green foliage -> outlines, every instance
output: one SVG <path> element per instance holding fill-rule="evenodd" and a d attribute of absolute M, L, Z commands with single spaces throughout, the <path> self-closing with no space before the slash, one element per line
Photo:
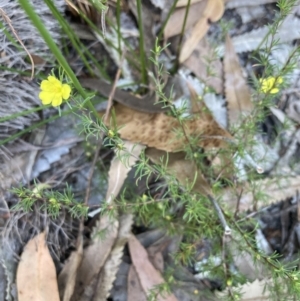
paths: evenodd
<path fill-rule="evenodd" d="M 16 188 L 12 189 L 12 192 L 19 198 L 19 202 L 11 209 L 16 212 L 20 211 L 25 212 L 33 211 L 36 204 L 41 212 L 46 212 L 50 217 L 57 218 L 59 215 L 61 210 L 63 209 L 69 212 L 73 218 L 87 217 L 88 207 L 82 203 L 75 200 L 70 187 L 67 187 L 63 193 L 56 191 L 50 190 L 46 190 L 42 185 L 38 185 L 32 190 L 28 189 L 24 187 Z"/>

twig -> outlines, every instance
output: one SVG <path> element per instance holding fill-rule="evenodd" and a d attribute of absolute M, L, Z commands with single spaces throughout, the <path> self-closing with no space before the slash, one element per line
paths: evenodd
<path fill-rule="evenodd" d="M 96 148 L 93 160 L 91 165 L 89 174 L 87 183 L 87 187 L 85 197 L 84 204 L 87 205 L 88 205 L 88 201 L 90 196 L 91 184 L 91 183 L 93 176 L 95 168 L 98 158 L 100 150 L 102 146 L 103 137 L 100 137 L 100 138 L 97 144 L 97 148 Z"/>
<path fill-rule="evenodd" d="M 31 62 L 32 68 L 31 79 L 33 79 L 34 75 L 34 63 L 33 59 L 31 55 L 16 32 L 12 24 L 11 19 L 10 19 L 2 8 L 0 8 L 0 14 L 6 22 L 10 28 L 12 32 L 25 51 L 29 57 Z"/>
<path fill-rule="evenodd" d="M 212 195 L 208 194 L 207 196 L 213 205 L 216 211 L 220 221 L 224 229 L 224 236 L 226 237 L 231 236 L 231 229 L 228 225 L 225 218 L 223 213 L 219 205 L 216 201 Z"/>
<path fill-rule="evenodd" d="M 126 49 L 124 49 L 124 50 L 121 57 L 120 64 L 117 71 L 113 85 L 111 91 L 109 95 L 108 102 L 104 118 L 104 122 L 107 124 L 110 113 L 111 108 L 113 104 L 113 98 L 116 90 L 117 84 L 118 81 L 121 75 L 121 68 L 125 57 L 126 51 Z"/>

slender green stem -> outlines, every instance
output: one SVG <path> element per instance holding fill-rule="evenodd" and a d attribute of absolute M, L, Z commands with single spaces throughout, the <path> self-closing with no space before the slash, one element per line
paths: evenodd
<path fill-rule="evenodd" d="M 53 121 L 61 117 L 62 116 L 68 115 L 72 110 L 67 110 L 69 111 L 62 112 L 61 115 L 56 115 L 51 117 L 47 119 L 32 125 L 33 126 L 28 127 L 25 129 L 16 133 L 5 139 L 1 140 L 0 141 L 0 146 L 5 144 L 18 138 L 24 134 L 29 132 L 33 130 L 42 126 L 43 125 Z"/>
<path fill-rule="evenodd" d="M 76 35 L 74 35 L 72 30 L 69 25 L 64 19 L 56 8 L 53 4 L 53 2 L 48 0 L 44 0 L 47 5 L 51 11 L 53 15 L 60 24 L 64 32 L 66 33 L 72 44 L 78 53 L 82 60 L 85 66 L 89 71 L 92 75 L 94 73 L 90 65 L 84 55 L 82 49 L 79 44 Z"/>
<path fill-rule="evenodd" d="M 140 35 L 139 42 L 140 61 L 141 65 L 141 71 L 142 83 L 146 85 L 147 83 L 147 63 L 145 55 L 144 40 L 144 31 L 142 19 L 143 18 L 142 13 L 142 7 L 141 0 L 136 0 L 137 8 L 138 19 L 139 35 Z"/>
<path fill-rule="evenodd" d="M 188 0 L 187 7 L 186 5 L 184 20 L 181 31 L 180 36 L 179 42 L 178 45 L 176 58 L 176 63 L 175 70 L 177 70 L 179 66 L 179 58 L 182 45 L 184 33 L 185 31 L 187 19 L 190 8 L 191 0 Z"/>
<path fill-rule="evenodd" d="M 163 34 L 165 28 L 171 16 L 175 10 L 176 8 L 177 2 L 180 0 L 175 0 L 172 5 L 169 11 L 168 12 L 167 16 L 163 23 L 159 32 L 157 36 L 157 39 L 160 40 Z"/>
<path fill-rule="evenodd" d="M 21 6 L 27 14 L 47 44 L 49 48 L 55 56 L 58 62 L 62 67 L 68 76 L 72 81 L 74 86 L 82 97 L 85 99 L 89 98 L 87 94 L 81 85 L 76 76 L 70 67 L 68 63 L 59 49 L 41 20 L 28 0 L 18 0 Z M 88 107 L 97 119 L 99 119 L 99 116 L 96 110 L 89 99 L 86 103 Z"/>
<path fill-rule="evenodd" d="M 48 6 L 51 10 L 56 19 L 58 20 L 64 30 L 65 33 L 67 34 L 71 41 L 74 47 L 83 61 L 87 69 L 89 70 L 90 74 L 94 74 L 94 70 L 91 68 L 90 64 L 85 57 L 85 53 L 89 59 L 93 62 L 94 66 L 98 69 L 100 73 L 104 78 L 108 79 L 108 76 L 105 71 L 98 62 L 88 49 L 80 40 L 76 34 L 68 23 L 63 17 L 52 2 L 53 1 L 45 0 Z M 80 11 L 79 12 L 80 16 L 90 25 L 92 24 L 94 25 L 86 16 L 85 14 Z"/>
<path fill-rule="evenodd" d="M 40 111 L 46 108 L 48 106 L 39 106 L 41 107 L 36 107 L 28 110 L 24 110 L 24 111 L 18 113 L 12 114 L 8 116 L 0 118 L 0 123 L 3 122 L 13 119 L 17 118 L 18 117 L 27 115 L 34 112 Z"/>
<path fill-rule="evenodd" d="M 119 0 L 117 0 L 117 11 L 116 9 L 117 17 L 117 27 L 118 43 L 118 48 L 119 53 L 120 57 L 122 53 L 121 44 L 121 1 Z"/>

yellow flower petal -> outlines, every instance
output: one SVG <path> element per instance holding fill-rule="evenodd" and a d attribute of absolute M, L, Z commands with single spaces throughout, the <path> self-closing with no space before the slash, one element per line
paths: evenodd
<path fill-rule="evenodd" d="M 71 90 L 71 87 L 67 84 L 63 84 L 62 87 L 62 97 L 65 101 L 66 100 L 70 97 Z"/>
<path fill-rule="evenodd" d="M 55 84 L 59 83 L 60 85 L 60 81 L 54 76 L 50 75 L 48 76 L 48 80 L 51 84 Z"/>
<path fill-rule="evenodd" d="M 60 94 L 56 94 L 54 98 L 52 100 L 52 105 L 53 107 L 57 107 L 57 106 L 61 105 L 62 101 L 62 96 Z"/>
<path fill-rule="evenodd" d="M 62 82 L 54 76 L 50 75 L 49 75 L 47 79 L 48 80 L 43 80 L 40 87 L 42 91 L 40 92 L 39 96 L 43 104 L 48 105 L 46 104 L 50 104 L 55 107 L 61 105 L 63 99 L 66 100 L 70 97 L 71 91 L 71 87 L 67 84 L 62 84 Z"/>
<path fill-rule="evenodd" d="M 53 93 L 45 92 L 47 91 L 42 91 L 39 93 L 39 97 L 44 105 L 47 105 L 51 103 L 55 95 Z"/>
<path fill-rule="evenodd" d="M 44 80 L 42 81 L 40 86 L 41 90 L 46 91 L 50 91 L 54 88 L 53 87 L 52 83 L 47 80 Z"/>
<path fill-rule="evenodd" d="M 278 78 L 273 77 L 269 77 L 264 79 L 260 79 L 261 86 L 260 91 L 264 93 L 266 93 L 275 94 L 279 92 L 279 88 L 277 86 L 281 84 L 283 82 L 283 78 L 279 76 Z"/>

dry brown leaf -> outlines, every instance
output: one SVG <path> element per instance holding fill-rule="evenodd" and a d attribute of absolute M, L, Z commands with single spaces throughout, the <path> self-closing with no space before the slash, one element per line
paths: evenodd
<path fill-rule="evenodd" d="M 169 152 L 177 152 L 183 150 L 187 143 L 186 139 L 184 135 L 179 136 L 175 131 L 183 128 L 187 137 L 199 137 L 199 146 L 205 149 L 214 148 L 222 148 L 228 145 L 227 138 L 232 139 L 232 137 L 226 130 L 222 128 L 215 122 L 202 120 L 201 118 L 187 119 L 181 123 L 175 118 L 162 113 L 158 114 L 149 114 L 133 110 L 120 104 L 114 104 L 114 115 L 111 120 L 111 124 L 115 124 L 119 129 L 119 133 L 121 137 L 134 143 L 139 143 Z"/>
<path fill-rule="evenodd" d="M 163 161 L 167 166 L 167 170 L 170 174 L 175 176 L 182 186 L 186 187 L 194 183 L 193 187 L 189 187 L 194 191 L 207 195 L 213 195 L 209 185 L 206 180 L 201 171 L 192 160 L 186 160 L 185 158 L 186 154 L 183 152 L 176 152 L 176 153 L 163 151 L 156 148 L 147 148 L 145 153 L 154 163 L 161 164 L 161 158 L 164 157 Z M 190 94 L 191 102 L 191 106 L 192 112 L 196 118 L 202 122 L 210 125 L 216 128 L 220 128 L 214 119 L 212 115 L 208 109 L 203 101 L 199 102 L 197 94 L 193 87 L 187 82 L 187 84 Z M 225 162 L 226 166 L 226 171 L 232 171 L 232 167 L 227 157 L 221 162 Z M 224 164 L 218 168 L 224 170 Z M 224 159 L 223 157 L 220 158 Z"/>
<path fill-rule="evenodd" d="M 112 287 L 114 280 L 115 282 L 117 272 L 122 259 L 123 251 L 124 247 L 127 242 L 130 235 L 132 223 L 133 223 L 133 217 L 130 213 L 119 217 L 119 224 L 120 222 L 118 236 L 109 256 L 104 265 L 101 271 L 96 291 L 93 298 L 98 301 L 102 300 L 106 300 Z"/>
<path fill-rule="evenodd" d="M 222 81 L 223 74 L 223 67 L 220 59 L 213 59 L 213 55 L 214 51 L 210 45 L 207 39 L 204 37 L 197 45 L 195 49 L 188 59 L 184 61 L 184 65 L 196 75 L 200 79 L 204 81 L 208 86 L 213 88 L 219 94 L 223 94 L 223 79 Z M 214 76 L 208 76 L 207 72 L 207 68 L 208 64 Z"/>
<path fill-rule="evenodd" d="M 116 273 L 123 247 L 126 242 L 131 225 L 131 218 L 122 220 L 119 228 L 119 221 L 111 219 L 107 216 L 102 216 L 100 220 L 97 224 L 94 230 L 95 237 L 92 244 L 84 250 L 82 263 L 78 271 L 77 284 L 74 296 L 77 298 L 82 295 L 82 300 L 89 298 L 91 290 L 93 295 L 98 296 L 93 292 L 100 287 L 103 289 L 102 293 L 106 294 L 110 289 Z M 135 145 L 129 141 L 124 141 L 124 150 L 120 152 L 120 157 L 126 162 L 121 162 L 117 155 L 112 161 L 109 173 L 109 182 L 106 197 L 106 202 L 111 205 L 114 199 L 119 193 L 128 174 L 138 157 L 144 146 L 139 145 Z M 97 232 L 101 232 L 104 230 L 106 231 L 104 239 L 97 237 Z M 126 161 L 123 156 L 128 152 L 131 154 Z M 104 301 L 106 297 L 101 296 Z M 112 258 L 111 251 L 114 255 Z M 110 272 L 107 268 L 111 268 Z"/>
<path fill-rule="evenodd" d="M 148 148 L 145 153 L 153 162 L 157 164 L 161 164 L 161 158 L 163 158 L 163 163 L 167 165 L 167 171 L 172 175 L 174 175 L 179 182 L 183 187 L 190 187 L 193 191 L 207 195 L 212 195 L 211 189 L 209 185 L 201 172 L 193 161 L 184 159 L 186 155 L 184 152 L 172 153 L 167 153 L 163 151 L 152 148 Z M 193 184 L 193 187 L 190 185 Z"/>
<path fill-rule="evenodd" d="M 288 177 L 283 177 L 272 179 L 267 179 L 255 181 L 252 185 L 256 189 L 251 189 L 250 185 L 245 183 L 237 187 L 233 190 L 229 189 L 222 192 L 222 199 L 227 207 L 231 210 L 235 210 L 238 203 L 239 205 L 239 211 L 245 211 L 249 210 L 253 211 L 254 204 L 256 204 L 256 208 L 260 208 L 264 206 L 267 206 L 280 200 L 285 199 L 296 194 L 299 188 L 300 184 L 300 176 L 292 176 Z M 257 191 L 263 192 L 265 196 L 258 199 L 254 196 Z"/>
<path fill-rule="evenodd" d="M 131 235 L 129 239 L 129 249 L 132 261 L 137 273 L 142 287 L 144 291 L 147 295 L 151 289 L 152 289 L 157 285 L 164 283 L 164 280 L 160 273 L 156 270 L 150 262 L 148 256 L 147 252 L 137 239 L 132 235 Z M 157 296 L 157 301 L 178 301 L 176 297 L 172 294 L 164 296 Z"/>
<path fill-rule="evenodd" d="M 143 290 L 141 285 L 136 271 L 133 265 L 131 265 L 129 270 L 128 275 L 127 288 L 128 286 L 127 293 L 127 300 L 134 301 L 147 301 L 147 298 Z"/>
<path fill-rule="evenodd" d="M 56 270 L 45 240 L 45 231 L 36 236 L 27 243 L 24 249 L 18 266 L 16 278 L 17 282 L 18 300 L 21 301 L 59 301 L 59 296 L 56 275 Z"/>
<path fill-rule="evenodd" d="M 181 33 L 185 17 L 186 11 L 186 7 L 178 9 L 171 15 L 169 19 L 167 24 L 164 30 L 164 38 L 165 40 L 173 36 L 177 35 Z M 202 0 L 202 1 L 191 5 L 189 11 L 186 22 L 185 29 L 186 30 L 187 30 L 193 26 L 199 19 L 207 4 L 207 0 Z"/>
<path fill-rule="evenodd" d="M 80 265 L 82 260 L 83 250 L 83 240 L 81 235 L 79 238 L 79 244 L 77 248 L 70 256 L 70 257 L 67 262 L 64 266 L 58 278 L 59 293 L 60 293 L 61 300 L 65 301 L 69 301 L 71 298 L 73 294 L 75 286 L 77 274 L 77 271 Z"/>
<path fill-rule="evenodd" d="M 248 86 L 243 76 L 241 68 L 237 54 L 236 54 L 229 35 L 226 35 L 226 48 L 224 60 L 225 87 L 226 98 L 228 104 L 228 108 L 229 124 L 234 125 L 240 120 L 241 122 L 241 114 L 245 115 L 250 114 L 253 109 L 253 105 L 251 101 L 251 94 Z"/>
<path fill-rule="evenodd" d="M 222 16 L 224 12 L 224 4 L 223 0 L 208 0 L 207 4 L 200 19 L 199 20 L 192 29 L 191 34 L 184 43 L 180 54 L 179 61 L 182 63 L 189 57 L 196 47 L 199 41 L 204 37 L 207 32 L 209 28 L 209 22 L 215 22 L 219 20 Z"/>
<path fill-rule="evenodd" d="M 123 145 L 125 149 L 121 151 L 119 155 L 122 161 L 122 156 L 125 162 L 120 161 L 120 160 L 116 155 L 112 161 L 109 172 L 109 179 L 108 188 L 106 196 L 106 202 L 111 203 L 113 199 L 118 195 L 129 172 L 139 156 L 141 152 L 145 147 L 145 146 L 133 143 L 129 141 L 124 141 Z M 129 158 L 125 160 L 124 156 L 129 153 L 131 154 Z"/>
<path fill-rule="evenodd" d="M 83 252 L 83 258 L 77 274 L 76 284 L 72 300 L 79 300 L 79 299 L 83 293 L 90 290 L 94 290 L 95 283 L 94 279 L 97 278 L 100 271 L 109 255 L 114 244 L 118 233 L 118 228 L 119 224 L 118 221 L 105 215 L 101 217 L 100 221 L 98 221 L 94 229 L 93 234 L 94 238 L 92 244 L 86 248 Z M 104 237 L 102 236 L 104 231 Z"/>
<path fill-rule="evenodd" d="M 152 264 L 159 272 L 163 273 L 164 269 L 164 259 L 162 253 L 162 252 L 167 246 L 170 242 L 170 239 L 165 239 L 164 237 L 163 241 L 158 244 L 159 243 L 156 243 L 147 248 L 147 252 L 149 257 L 149 259 Z"/>

